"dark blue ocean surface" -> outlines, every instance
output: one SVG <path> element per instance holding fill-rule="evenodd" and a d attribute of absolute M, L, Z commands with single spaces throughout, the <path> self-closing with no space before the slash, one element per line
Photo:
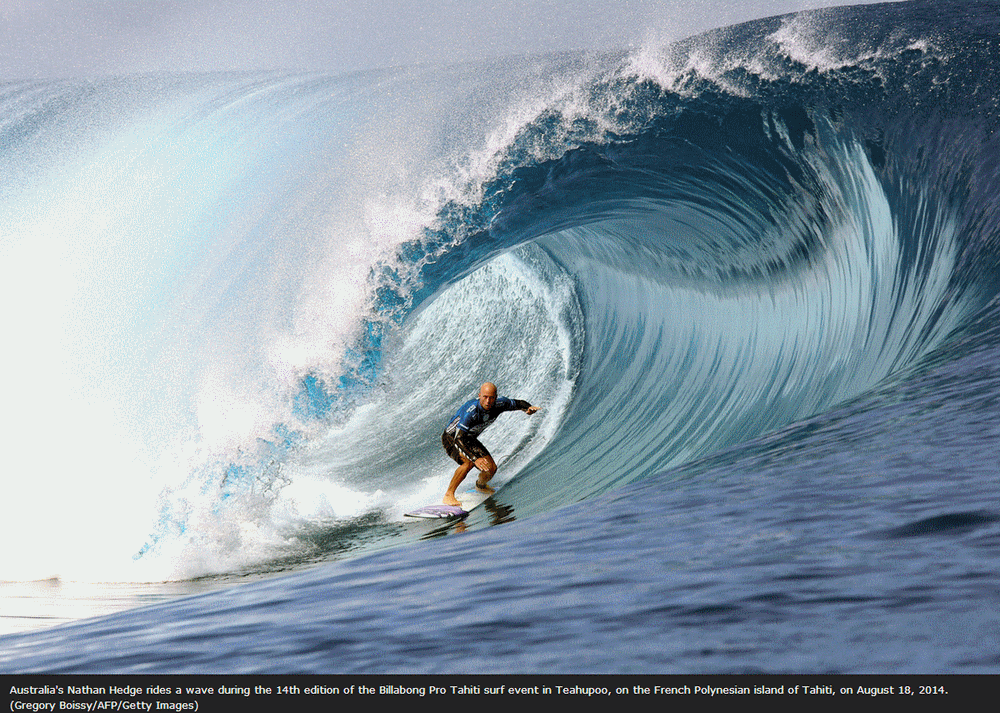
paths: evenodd
<path fill-rule="evenodd" d="M 994 673 L 1000 665 L 1000 507 L 997 503 L 1000 385 L 998 66 L 1000 11 L 996 3 L 915 2 L 825 10 L 751 22 L 674 44 L 610 56 L 560 55 L 487 66 L 398 70 L 339 78 L 282 74 L 164 77 L 4 86 L 1 133 L 7 254 L 22 261 L 6 282 L 41 284 L 11 327 L 39 348 L 7 364 L 21 371 L 38 359 L 55 379 L 13 388 L 11 467 L 31 476 L 6 524 L 27 544 L 3 560 L 5 589 L 85 587 L 92 602 L 159 603 L 0 638 L 0 672 L 295 673 Z M 537 415 L 507 414 L 482 437 L 501 463 L 498 494 L 461 523 L 406 522 L 403 511 L 440 498 L 452 469 L 438 440 L 449 415 L 487 379 L 543 408 Z"/>

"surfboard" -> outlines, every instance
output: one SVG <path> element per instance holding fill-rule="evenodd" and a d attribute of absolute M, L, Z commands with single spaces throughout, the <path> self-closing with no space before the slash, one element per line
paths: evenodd
<path fill-rule="evenodd" d="M 462 507 L 439 504 L 432 504 L 420 507 L 403 514 L 406 517 L 425 519 L 447 519 L 464 518 L 476 507 L 480 505 L 491 496 L 477 491 L 462 493 L 455 495 Z"/>

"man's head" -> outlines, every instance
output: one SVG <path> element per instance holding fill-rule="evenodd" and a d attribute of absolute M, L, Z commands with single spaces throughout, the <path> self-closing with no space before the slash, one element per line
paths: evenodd
<path fill-rule="evenodd" d="M 479 403 L 482 408 L 488 411 L 492 409 L 497 397 L 497 389 L 494 384 L 487 382 L 481 386 L 479 393 Z"/>

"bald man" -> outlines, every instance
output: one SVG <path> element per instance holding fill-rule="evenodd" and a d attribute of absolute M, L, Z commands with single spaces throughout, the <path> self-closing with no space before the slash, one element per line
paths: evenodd
<path fill-rule="evenodd" d="M 530 415 L 538 411 L 539 407 L 531 405 L 526 401 L 497 396 L 497 390 L 494 384 L 488 382 L 481 385 L 478 399 L 472 399 L 461 406 L 442 435 L 442 442 L 447 454 L 459 464 L 444 496 L 443 503 L 447 505 L 461 506 L 455 495 L 456 489 L 474 466 L 481 471 L 475 487 L 483 493 L 492 494 L 495 490 L 487 484 L 496 473 L 497 465 L 488 451 L 478 439 L 479 434 L 503 412 L 520 410 Z"/>

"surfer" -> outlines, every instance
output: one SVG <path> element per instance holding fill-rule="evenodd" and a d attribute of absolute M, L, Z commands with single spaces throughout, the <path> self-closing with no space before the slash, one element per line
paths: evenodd
<path fill-rule="evenodd" d="M 451 480 L 443 499 L 444 504 L 456 506 L 461 505 L 455 496 L 456 489 L 474 467 L 481 471 L 475 487 L 481 492 L 488 494 L 495 492 L 488 484 L 497 471 L 497 465 L 488 451 L 478 439 L 479 434 L 501 414 L 508 411 L 521 410 L 530 415 L 538 411 L 539 407 L 530 405 L 527 401 L 497 396 L 497 387 L 488 382 L 481 385 L 478 399 L 471 399 L 460 407 L 442 435 L 442 443 L 447 454 L 459 464 Z"/>

